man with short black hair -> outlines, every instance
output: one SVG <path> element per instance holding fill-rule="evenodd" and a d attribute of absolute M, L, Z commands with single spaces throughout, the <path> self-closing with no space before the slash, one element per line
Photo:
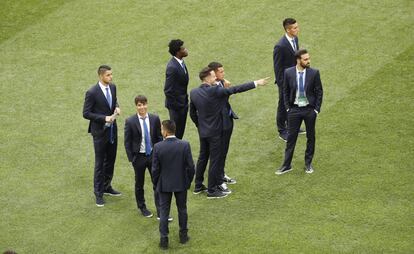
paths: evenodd
<path fill-rule="evenodd" d="M 276 114 L 276 125 L 278 129 L 279 134 L 279 138 L 286 142 L 288 134 L 287 128 L 288 122 L 287 114 L 284 106 L 283 95 L 283 82 L 284 72 L 286 69 L 296 65 L 295 51 L 299 49 L 298 35 L 299 31 L 299 27 L 297 21 L 293 18 L 286 18 L 282 23 L 285 33 L 274 47 L 273 55 L 273 59 L 275 76 L 275 82 L 278 86 L 279 96 L 278 104 Z M 305 134 L 306 131 L 300 130 L 299 134 Z"/>
<path fill-rule="evenodd" d="M 153 181 L 160 198 L 160 222 L 159 226 L 160 236 L 160 246 L 163 250 L 168 248 L 168 236 L 169 232 L 168 225 L 168 219 L 170 212 L 172 194 L 175 196 L 178 213 L 180 243 L 184 244 L 189 240 L 187 224 L 188 217 L 187 210 L 187 190 L 189 189 L 195 173 L 190 144 L 186 141 L 178 139 L 174 134 L 176 129 L 175 123 L 171 120 L 163 120 L 161 129 L 164 141 L 155 144 L 154 149 L 152 168 Z"/>
<path fill-rule="evenodd" d="M 147 169 L 152 177 L 151 167 L 152 163 L 153 146 L 162 140 L 160 119 L 157 114 L 148 113 L 148 101 L 146 97 L 142 95 L 135 96 L 136 113 L 125 120 L 124 137 L 124 143 L 128 160 L 132 163 L 135 173 L 135 195 L 138 209 L 140 210 L 142 215 L 149 218 L 154 215 L 148 210 L 145 203 L 144 192 L 145 169 Z M 159 217 L 159 198 L 154 185 L 154 199 L 158 217 Z"/>
<path fill-rule="evenodd" d="M 223 133 L 222 146 L 223 144 L 222 153 L 223 156 L 222 161 L 222 170 L 223 180 L 225 184 L 235 184 L 236 180 L 228 176 L 225 172 L 225 164 L 229 148 L 232 133 L 234 124 L 233 123 L 233 119 L 238 119 L 237 114 L 233 110 L 229 102 L 229 96 L 225 105 L 222 110 L 223 120 Z M 225 79 L 225 73 L 224 68 L 222 64 L 218 62 L 211 62 L 208 66 L 215 72 L 216 76 L 216 85 L 220 86 L 224 88 L 228 88 L 231 84 L 229 81 Z M 207 164 L 207 160 L 205 163 Z"/>
<path fill-rule="evenodd" d="M 103 198 L 103 194 L 120 197 L 121 193 L 112 188 L 111 182 L 113 177 L 115 160 L 117 151 L 117 129 L 116 118 L 121 112 L 117 99 L 116 86 L 112 82 L 112 71 L 110 66 L 106 65 L 101 65 L 98 69 L 99 82 L 93 86 L 86 92 L 83 110 L 83 118 L 90 120 L 89 124 L 88 131 L 92 135 L 93 139 L 95 155 L 94 180 L 94 192 L 96 199 L 96 206 L 103 207 L 105 202 Z"/>
<path fill-rule="evenodd" d="M 297 63 L 296 66 L 286 69 L 284 74 L 283 89 L 284 103 L 288 116 L 288 136 L 283 165 L 275 172 L 278 176 L 292 170 L 291 164 L 299 130 L 302 121 L 305 121 L 307 141 L 305 155 L 305 173 L 312 174 L 314 170 L 312 163 L 315 147 L 315 125 L 317 116 L 320 112 L 323 98 L 323 90 L 319 70 L 310 68 L 310 56 L 306 49 L 300 49 L 295 54 Z"/>
<path fill-rule="evenodd" d="M 169 44 L 169 53 L 173 56 L 167 64 L 166 73 L 166 77 L 164 89 L 165 97 L 165 107 L 168 109 L 170 118 L 176 123 L 176 138 L 182 139 L 184 134 L 188 110 L 188 97 L 187 90 L 189 79 L 188 70 L 184 62 L 183 58 L 188 56 L 188 50 L 184 46 L 184 42 L 179 39 L 171 40 Z"/>
<path fill-rule="evenodd" d="M 216 79 L 215 73 L 210 67 L 205 67 L 200 71 L 199 76 L 202 83 L 199 87 L 191 90 L 190 95 L 190 117 L 197 127 L 200 141 L 200 151 L 208 151 L 210 157 L 207 198 L 209 199 L 225 197 L 232 192 L 227 188 L 223 188 L 223 176 L 220 171 L 222 156 L 222 146 L 223 118 L 222 111 L 225 106 L 228 97 L 232 94 L 244 92 L 266 84 L 268 79 L 266 78 L 240 85 L 227 88 L 215 85 Z M 203 184 L 205 167 L 198 167 L 199 163 L 197 163 L 195 186 L 194 193 L 202 192 L 207 189 Z"/>

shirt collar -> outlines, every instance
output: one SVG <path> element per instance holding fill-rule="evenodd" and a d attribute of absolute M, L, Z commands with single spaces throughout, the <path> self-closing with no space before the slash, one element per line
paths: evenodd
<path fill-rule="evenodd" d="M 98 83 L 101 89 L 104 90 L 108 87 L 109 89 L 109 84 L 106 86 L 105 86 L 100 82 L 102 81 L 98 81 Z"/>
<path fill-rule="evenodd" d="M 285 36 L 288 40 L 290 43 L 294 38 L 295 40 L 295 37 L 291 37 L 286 33 L 285 32 Z"/>
<path fill-rule="evenodd" d="M 166 137 L 164 138 L 166 139 L 173 138 L 177 138 L 176 137 L 175 135 L 170 135 Z"/>
<path fill-rule="evenodd" d="M 183 60 L 178 58 L 174 56 L 174 58 L 178 61 L 181 66 L 183 62 Z"/>
<path fill-rule="evenodd" d="M 137 113 L 138 118 L 143 120 L 142 117 L 143 116 L 141 116 Z M 148 112 L 145 116 L 145 118 L 148 118 Z"/>
<path fill-rule="evenodd" d="M 306 68 L 301 71 L 300 72 L 296 66 L 296 73 L 303 72 L 305 75 L 306 73 Z"/>

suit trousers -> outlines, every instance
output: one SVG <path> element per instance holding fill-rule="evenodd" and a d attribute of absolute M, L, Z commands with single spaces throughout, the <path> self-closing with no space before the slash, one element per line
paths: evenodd
<path fill-rule="evenodd" d="M 178 110 L 170 109 L 171 108 L 168 109 L 169 111 L 170 120 L 172 120 L 174 121 L 176 125 L 176 129 L 175 136 L 180 139 L 184 138 L 183 137 L 186 125 L 186 122 L 188 110 L 188 106 L 186 106 Z"/>
<path fill-rule="evenodd" d="M 314 153 L 315 147 L 315 127 L 317 114 L 311 106 L 301 107 L 293 106 L 288 113 L 288 123 L 289 121 L 288 130 L 288 134 L 287 143 L 285 151 L 285 157 L 283 166 L 290 167 L 299 131 L 302 121 L 306 122 L 305 123 L 306 129 L 307 142 L 305 154 L 305 165 L 310 165 L 312 161 Z"/>
<path fill-rule="evenodd" d="M 278 86 L 279 97 L 278 104 L 276 114 L 276 125 L 280 134 L 284 133 L 287 131 L 287 127 L 288 115 L 285 108 L 284 101 L 283 93 L 283 89 L 282 85 Z"/>
<path fill-rule="evenodd" d="M 146 208 L 144 193 L 145 170 L 148 169 L 151 177 L 151 183 L 153 187 L 154 195 L 154 199 L 158 217 L 159 215 L 159 197 L 158 193 L 155 189 L 156 185 L 152 184 L 152 173 L 151 169 L 152 165 L 152 155 L 148 156 L 144 154 L 139 153 L 136 154 L 132 163 L 135 173 L 135 195 L 138 209 Z"/>
<path fill-rule="evenodd" d="M 225 172 L 225 165 L 227 156 L 229 149 L 230 142 L 233 129 L 233 125 L 232 123 L 231 128 L 224 130 L 223 129 L 222 146 L 222 160 L 220 168 L 221 172 L 220 173 L 222 178 L 224 178 Z M 232 120 L 231 120 L 232 122 L 234 121 Z"/>
<path fill-rule="evenodd" d="M 110 143 L 108 138 L 104 136 L 93 136 L 93 140 L 95 155 L 94 180 L 94 192 L 97 197 L 102 197 L 105 190 L 111 187 L 111 182 L 113 177 L 114 169 L 114 165 L 116 157 L 117 151 L 117 138 L 116 136 L 113 144 Z"/>
<path fill-rule="evenodd" d="M 210 161 L 208 175 L 208 191 L 213 192 L 216 190 L 217 186 L 223 183 L 223 178 L 221 175 L 222 169 L 219 168 L 222 167 L 222 138 L 221 134 L 216 136 L 204 138 L 200 137 L 200 152 L 196 168 L 195 186 L 196 188 L 201 186 L 203 182 L 204 178 L 204 173 L 209 159 L 210 157 Z"/>
<path fill-rule="evenodd" d="M 160 220 L 159 229 L 161 237 L 168 237 L 169 230 L 168 225 L 168 219 L 170 212 L 171 202 L 172 198 L 172 194 L 174 194 L 176 200 L 176 204 L 178 212 L 179 227 L 180 229 L 179 231 L 180 235 L 188 233 L 187 222 L 188 218 L 187 209 L 187 190 L 179 192 L 159 192 L 160 202 Z"/>

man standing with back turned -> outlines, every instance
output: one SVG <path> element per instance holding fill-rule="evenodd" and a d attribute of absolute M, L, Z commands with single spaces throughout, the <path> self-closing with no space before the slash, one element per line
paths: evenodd
<path fill-rule="evenodd" d="M 116 93 L 116 87 L 112 82 L 112 71 L 110 66 L 103 65 L 98 68 L 99 81 L 86 92 L 83 110 L 83 118 L 90 120 L 88 131 L 93 137 L 95 156 L 94 179 L 94 191 L 96 199 L 96 204 L 99 208 L 104 206 L 103 194 L 120 197 L 121 193 L 113 189 L 111 183 L 113 176 L 115 162 L 117 150 L 117 130 L 116 117 L 121 111 L 118 104 Z"/>
<path fill-rule="evenodd" d="M 189 189 L 195 173 L 190 144 L 186 141 L 180 140 L 175 137 L 175 123 L 170 120 L 163 120 L 161 129 L 164 141 L 155 144 L 153 154 L 152 172 L 153 180 L 160 197 L 160 223 L 159 227 L 160 233 L 160 246 L 163 250 L 168 248 L 168 218 L 170 213 L 170 209 L 172 196 L 174 194 L 178 211 L 179 229 L 179 233 L 180 243 L 184 244 L 189 240 L 187 224 L 188 217 L 187 210 L 187 190 Z"/>
<path fill-rule="evenodd" d="M 282 90 L 284 74 L 285 69 L 296 65 L 295 51 L 299 50 L 299 44 L 297 36 L 299 32 L 299 28 L 298 24 L 296 20 L 292 18 L 286 18 L 283 22 L 285 33 L 275 46 L 273 53 L 273 58 L 275 77 L 275 83 L 277 84 L 279 93 L 279 98 L 276 115 L 276 123 L 278 130 L 279 134 L 279 138 L 286 142 L 288 133 L 287 128 L 287 119 L 288 121 L 286 110 L 284 104 Z M 304 135 L 304 131 L 300 130 L 299 133 Z"/>
<path fill-rule="evenodd" d="M 183 58 L 188 56 L 188 50 L 183 46 L 184 42 L 178 39 L 176 40 L 171 40 L 169 44 L 169 52 L 172 56 L 171 60 L 168 62 L 166 70 L 166 77 L 164 89 L 165 97 L 165 106 L 169 112 L 170 119 L 174 121 L 176 125 L 176 138 L 182 139 L 184 134 L 188 110 L 188 99 L 187 88 L 189 80 L 188 70 L 184 62 Z"/>
<path fill-rule="evenodd" d="M 306 49 L 300 49 L 295 54 L 297 65 L 287 69 L 284 74 L 283 91 L 285 106 L 288 116 L 288 137 L 283 165 L 275 173 L 279 175 L 286 173 L 292 170 L 291 164 L 299 130 L 302 121 L 305 121 L 307 140 L 307 144 L 305 154 L 305 173 L 309 174 L 314 172 L 312 165 L 312 161 L 315 148 L 315 125 L 317 116 L 320 112 L 322 103 L 323 93 L 322 85 L 320 77 L 319 70 L 310 68 L 310 57 Z"/>

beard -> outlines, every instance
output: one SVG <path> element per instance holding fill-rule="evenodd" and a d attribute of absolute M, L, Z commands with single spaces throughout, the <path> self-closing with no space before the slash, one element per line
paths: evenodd
<path fill-rule="evenodd" d="M 301 64 L 300 62 L 301 67 L 305 69 L 305 68 L 309 68 L 310 67 L 310 63 L 305 64 L 301 62 Z"/>

